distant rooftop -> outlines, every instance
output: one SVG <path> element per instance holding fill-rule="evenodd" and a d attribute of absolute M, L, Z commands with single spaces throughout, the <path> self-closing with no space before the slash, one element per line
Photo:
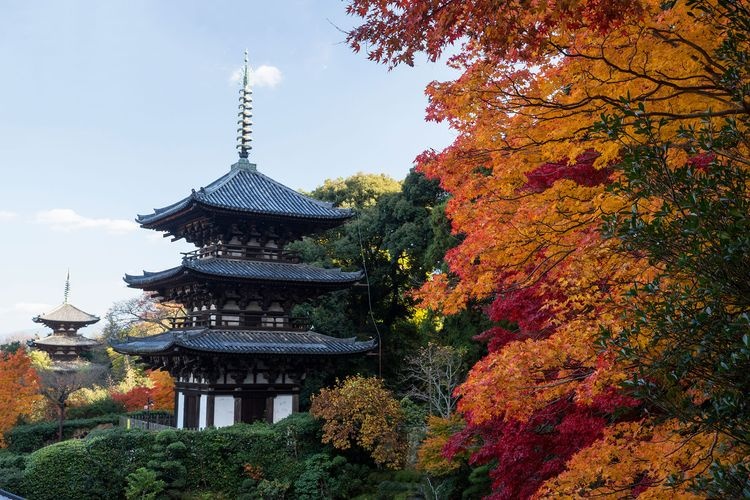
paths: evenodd
<path fill-rule="evenodd" d="M 66 335 L 53 335 L 55 334 L 39 339 L 33 341 L 34 345 L 38 345 L 54 347 L 86 347 L 98 345 L 98 341 L 79 335 L 74 335 L 70 336 Z"/>
<path fill-rule="evenodd" d="M 64 303 L 50 311 L 33 318 L 33 321 L 39 323 L 55 323 L 78 324 L 82 326 L 98 322 L 100 318 L 85 312 L 75 307 L 68 303 Z"/>

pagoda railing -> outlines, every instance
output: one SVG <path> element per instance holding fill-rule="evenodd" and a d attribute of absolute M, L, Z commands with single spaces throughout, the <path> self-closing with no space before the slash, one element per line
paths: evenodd
<path fill-rule="evenodd" d="M 187 261 L 212 257 L 230 258 L 248 260 L 269 260 L 288 263 L 300 263 L 300 253 L 278 249 L 241 245 L 215 244 L 199 248 L 189 252 L 182 252 L 183 257 L 183 261 Z"/>
<path fill-rule="evenodd" d="M 306 331 L 311 327 L 308 318 L 284 316 L 274 316 L 262 313 L 230 310 L 207 310 L 190 313 L 183 317 L 173 318 L 171 322 L 172 329 L 202 328 L 209 327 L 232 329 L 279 330 Z"/>

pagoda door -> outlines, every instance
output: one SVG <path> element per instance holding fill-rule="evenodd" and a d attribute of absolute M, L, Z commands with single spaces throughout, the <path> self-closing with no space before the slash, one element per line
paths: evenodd
<path fill-rule="evenodd" d="M 241 402 L 239 419 L 234 419 L 239 422 L 249 423 L 259 421 L 264 421 L 266 418 L 266 404 L 267 398 L 265 394 L 243 395 Z"/>
<path fill-rule="evenodd" d="M 199 404 L 200 400 L 198 395 L 193 395 L 187 394 L 185 398 L 184 420 L 183 427 L 187 429 L 198 429 L 199 423 L 199 412 L 200 408 Z"/>

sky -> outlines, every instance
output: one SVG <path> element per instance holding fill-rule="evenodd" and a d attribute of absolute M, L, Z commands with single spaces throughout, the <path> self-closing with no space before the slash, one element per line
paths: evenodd
<path fill-rule="evenodd" d="M 357 22 L 345 14 L 345 1 L 295 0 L 277 2 L 241 1 L 136 0 L 112 1 L 0 0 L 0 172 L 2 176 L 0 207 L 0 341 L 21 336 L 46 335 L 48 330 L 30 320 L 62 303 L 66 272 L 71 276 L 70 304 L 103 318 L 112 303 L 139 295 L 125 286 L 122 276 L 178 266 L 181 252 L 193 249 L 183 241 L 173 243 L 154 231 L 139 228 L 132 219 L 179 200 L 225 173 L 237 158 L 235 146 L 239 83 L 236 78 L 247 48 L 254 79 L 254 126 L 251 159 L 263 173 L 295 189 L 312 190 L 327 178 L 346 177 L 358 172 L 383 173 L 402 180 L 421 151 L 446 147 L 455 138 L 445 125 L 424 122 L 424 87 L 432 80 L 447 80 L 455 75 L 443 64 L 422 63 L 389 71 L 346 46 L 344 32 Z M 103 325 L 103 321 L 80 332 L 95 337 Z"/>

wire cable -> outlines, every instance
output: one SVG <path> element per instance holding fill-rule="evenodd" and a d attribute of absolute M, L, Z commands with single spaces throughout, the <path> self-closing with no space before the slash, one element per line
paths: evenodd
<path fill-rule="evenodd" d="M 376 321 L 374 315 L 372 304 L 371 287 L 366 262 L 362 237 L 361 233 L 359 212 L 355 212 L 357 231 L 363 268 L 365 276 L 367 291 L 369 314 L 377 335 L 378 341 L 378 376 L 382 379 L 382 341 L 380 332 Z"/>

